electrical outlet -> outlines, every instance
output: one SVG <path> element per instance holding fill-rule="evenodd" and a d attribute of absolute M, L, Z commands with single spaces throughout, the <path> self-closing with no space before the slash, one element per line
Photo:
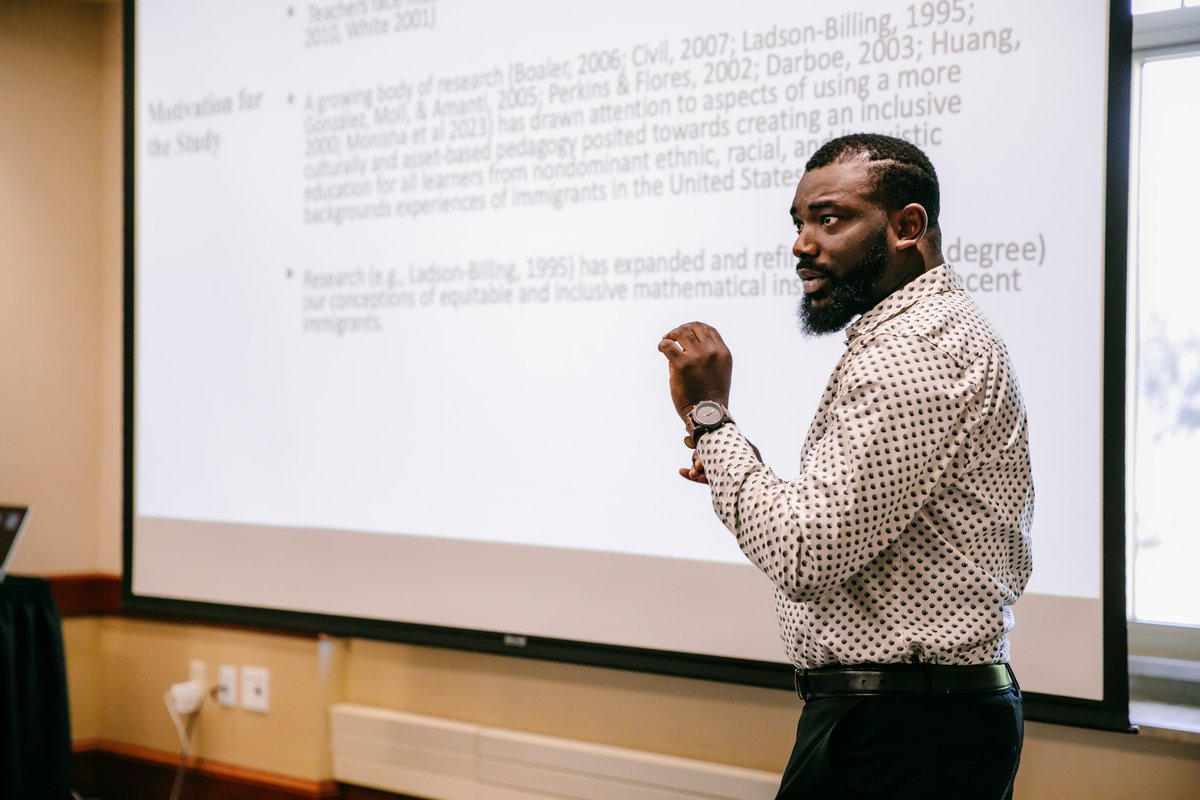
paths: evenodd
<path fill-rule="evenodd" d="M 238 687 L 238 671 L 236 666 L 230 665 L 220 665 L 218 670 L 217 700 L 220 706 L 235 707 L 237 703 Z"/>
<path fill-rule="evenodd" d="M 241 701 L 243 709 L 265 713 L 270 711 L 270 672 L 266 667 L 245 666 L 241 667 Z"/>

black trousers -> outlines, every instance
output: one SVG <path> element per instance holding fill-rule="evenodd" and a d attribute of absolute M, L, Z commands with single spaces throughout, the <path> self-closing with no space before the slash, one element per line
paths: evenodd
<path fill-rule="evenodd" d="M 798 724 L 796 742 L 776 800 L 865 800 L 869 798 L 919 798 L 926 800 L 998 800 L 1011 798 L 1023 740 L 1023 717 L 1020 690 L 1015 686 L 997 693 L 930 696 L 838 696 L 811 700 L 805 704 Z"/>

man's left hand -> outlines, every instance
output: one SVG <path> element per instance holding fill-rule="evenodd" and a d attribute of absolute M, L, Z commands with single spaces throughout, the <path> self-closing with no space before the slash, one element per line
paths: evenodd
<path fill-rule="evenodd" d="M 679 468 L 679 474 L 683 477 L 694 482 L 704 484 L 708 484 L 708 480 L 702 463 L 698 454 L 693 451 L 692 458 L 692 463 L 690 467 Z"/>
<path fill-rule="evenodd" d="M 673 329 L 664 336 L 657 347 L 669 361 L 669 380 L 671 396 L 677 413 L 687 422 L 687 415 L 694 405 L 703 400 L 712 400 L 728 408 L 732 368 L 732 355 L 715 328 L 701 322 L 690 322 Z"/>

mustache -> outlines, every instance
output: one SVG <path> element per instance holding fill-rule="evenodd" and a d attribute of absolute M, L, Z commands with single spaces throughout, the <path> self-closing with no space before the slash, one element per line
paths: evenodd
<path fill-rule="evenodd" d="M 795 267 L 796 271 L 803 269 L 817 273 L 823 277 L 832 278 L 833 276 L 829 269 L 803 257 L 799 257 Z"/>

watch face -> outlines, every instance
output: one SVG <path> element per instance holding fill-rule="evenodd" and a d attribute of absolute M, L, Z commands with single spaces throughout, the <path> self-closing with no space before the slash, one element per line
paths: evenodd
<path fill-rule="evenodd" d="M 692 412 L 692 416 L 698 426 L 711 426 L 719 423 L 724 415 L 722 408 L 717 403 L 710 401 L 705 401 L 696 405 Z"/>

